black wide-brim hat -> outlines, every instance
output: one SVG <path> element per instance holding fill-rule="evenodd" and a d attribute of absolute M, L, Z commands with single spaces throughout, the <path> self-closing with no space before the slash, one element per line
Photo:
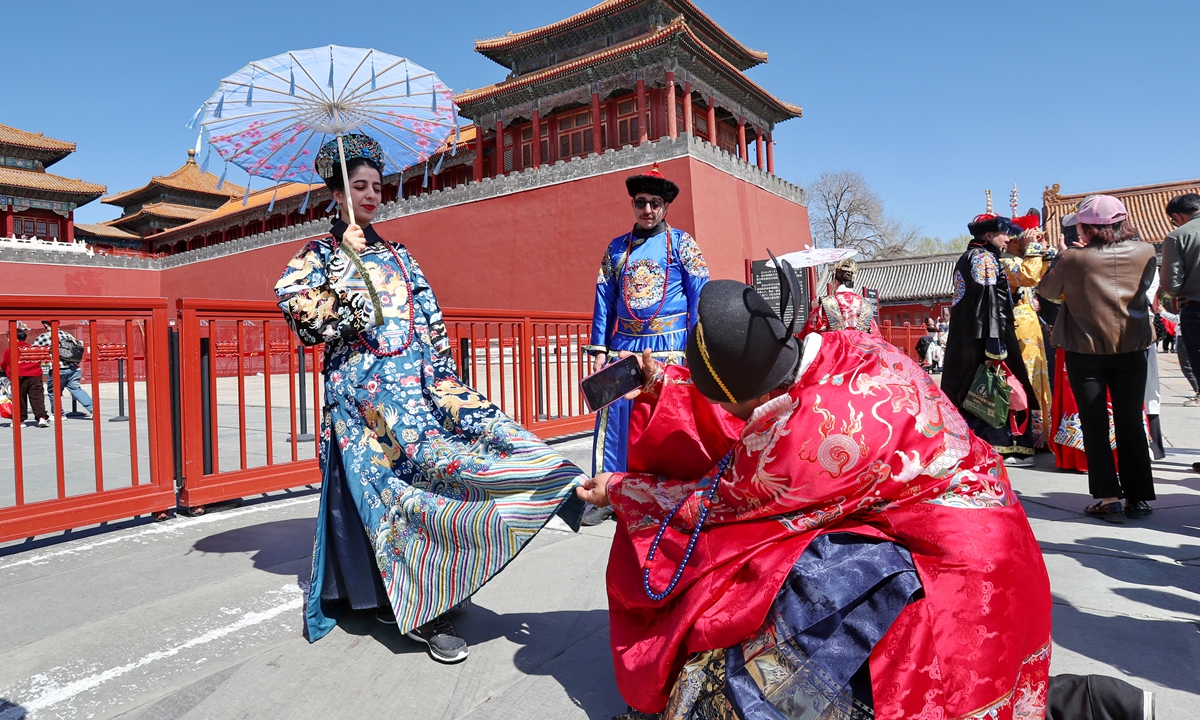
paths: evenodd
<path fill-rule="evenodd" d="M 673 202 L 680 192 L 678 185 L 664 177 L 659 170 L 658 163 L 655 163 L 651 170 L 646 173 L 627 177 L 625 181 L 628 192 L 631 198 L 636 197 L 640 192 L 661 197 L 665 203 Z"/>
<path fill-rule="evenodd" d="M 731 280 L 712 280 L 703 287 L 698 304 L 698 320 L 689 337 L 686 349 L 686 358 L 695 387 L 709 399 L 722 402 L 742 402 L 763 396 L 780 386 L 799 362 L 801 352 L 799 343 L 768 302 L 750 286 Z"/>

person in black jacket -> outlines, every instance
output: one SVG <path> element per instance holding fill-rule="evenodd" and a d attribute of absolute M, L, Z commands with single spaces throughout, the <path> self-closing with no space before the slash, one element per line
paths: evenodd
<path fill-rule="evenodd" d="M 1020 346 L 1015 333 L 1012 304 L 1007 278 L 999 260 L 1010 232 L 1021 232 L 1008 219 L 984 213 L 967 225 L 972 238 L 967 249 L 956 264 L 953 277 L 954 292 L 941 388 L 963 415 L 972 431 L 1004 456 L 1007 466 L 1032 466 L 1034 452 L 1033 423 L 1019 418 L 1015 433 L 1011 423 L 996 429 L 984 420 L 962 408 L 978 369 L 986 363 L 1003 364 L 1024 389 L 1027 397 L 1035 397 L 1024 364 L 1019 358 Z M 1006 362 L 1010 350 L 1015 361 Z"/>

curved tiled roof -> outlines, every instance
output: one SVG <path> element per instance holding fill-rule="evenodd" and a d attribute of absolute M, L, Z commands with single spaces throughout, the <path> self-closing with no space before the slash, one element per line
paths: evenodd
<path fill-rule="evenodd" d="M 47 153 L 43 160 L 43 165 L 48 166 L 72 153 L 76 150 L 76 143 L 69 142 L 47 137 L 39 133 L 31 133 L 9 126 L 0 124 L 0 146 L 7 145 Z"/>
<path fill-rule="evenodd" d="M 1057 183 L 1045 189 L 1043 196 L 1043 212 L 1047 237 L 1056 241 L 1061 235 L 1060 218 L 1075 211 L 1077 203 L 1090 195 L 1099 194 L 1111 195 L 1120 199 L 1128 211 L 1130 220 L 1138 229 L 1142 239 L 1154 243 L 1161 243 L 1167 234 L 1174 230 L 1165 211 L 1166 204 L 1171 198 L 1188 193 L 1200 193 L 1200 179 L 1172 182 L 1064 195 L 1060 194 L 1061 186 Z"/>
<path fill-rule="evenodd" d="M 212 209 L 200 207 L 189 206 L 163 202 L 146 204 L 135 213 L 123 216 L 111 222 L 117 227 L 145 217 L 155 217 L 174 220 L 192 221 L 213 213 Z"/>
<path fill-rule="evenodd" d="M 91 236 L 106 238 L 126 240 L 141 240 L 140 236 L 107 224 L 91 224 L 77 223 L 75 226 L 76 235 Z"/>
<path fill-rule="evenodd" d="M 954 292 L 952 278 L 954 265 L 962 254 L 957 252 L 935 255 L 907 257 L 886 260 L 866 261 L 858 262 L 855 278 L 855 289 L 870 288 L 878 290 L 880 302 L 918 301 L 951 298 Z M 825 288 L 831 280 L 831 265 L 822 272 L 818 287 Z"/>
<path fill-rule="evenodd" d="M 738 68 L 716 53 L 694 33 L 681 16 L 669 24 L 651 33 L 614 46 L 537 71 L 478 89 L 464 91 L 455 97 L 455 101 L 459 106 L 516 90 L 601 62 L 632 53 L 665 42 L 672 37 L 678 35 L 743 82 L 768 101 L 774 104 L 779 112 L 792 117 L 802 117 L 802 108 L 776 98 L 744 75 Z"/>
<path fill-rule="evenodd" d="M 89 202 L 103 194 L 106 190 L 106 186 L 46 173 L 27 170 L 0 167 L 0 187 L 5 187 L 63 193 L 78 196 L 90 196 L 85 202 Z"/>
<path fill-rule="evenodd" d="M 101 202 L 122 207 L 135 204 L 142 200 L 142 196 L 154 193 L 158 187 L 213 196 L 226 197 L 241 196 L 246 188 L 227 182 L 218 190 L 217 185 L 220 179 L 215 174 L 202 171 L 195 161 L 194 150 L 188 149 L 189 158 L 186 163 L 171 174 L 163 176 L 153 176 L 150 182 L 141 187 L 102 198 Z"/>
<path fill-rule="evenodd" d="M 587 24 L 608 13 L 618 12 L 646 0 L 606 0 L 582 12 L 546 26 L 518 33 L 509 33 L 504 36 L 476 41 L 475 46 L 476 51 L 504 65 L 502 51 L 510 50 L 555 34 L 569 31 Z M 742 44 L 689 0 L 667 0 L 668 4 L 673 5 L 689 19 L 704 27 L 705 31 L 724 42 L 735 53 L 747 58 L 743 70 L 768 61 L 768 53 L 751 49 Z"/>

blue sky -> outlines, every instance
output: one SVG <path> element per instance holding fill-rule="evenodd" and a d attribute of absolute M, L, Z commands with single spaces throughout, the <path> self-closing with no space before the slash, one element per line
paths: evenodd
<path fill-rule="evenodd" d="M 805 116 L 777 128 L 777 173 L 801 185 L 827 170 L 858 170 L 884 200 L 889 214 L 921 226 L 927 236 L 961 235 L 969 218 L 983 209 L 985 187 L 1005 209 L 1013 182 L 1021 189 L 1021 207 L 1040 206 L 1043 187 L 1056 182 L 1073 192 L 1200 177 L 1195 129 L 1200 103 L 1193 89 L 1194 3 L 1166 0 L 1140 2 L 797 2 L 793 0 L 697 0 L 699 6 L 748 46 L 770 52 L 770 64 L 749 71 L 754 79 L 776 95 L 804 107 Z M 587 8 L 591 0 L 504 3 L 466 0 L 455 5 L 402 2 L 336 3 L 214 0 L 209 2 L 74 2 L 15 0 L 5 6 L 5 28 L 27 28 L 5 54 L 5 99 L 0 105 L 0 122 L 79 143 L 77 152 L 51 171 L 108 185 L 110 192 L 130 189 L 181 165 L 196 135 L 182 126 L 222 78 L 249 62 L 285 51 L 332 43 L 368 47 L 408 57 L 434 70 L 456 91 L 500 81 L 506 70 L 471 51 L 473 40 L 543 25 Z M 76 213 L 82 223 L 114 217 L 119 210 L 94 202 Z"/>

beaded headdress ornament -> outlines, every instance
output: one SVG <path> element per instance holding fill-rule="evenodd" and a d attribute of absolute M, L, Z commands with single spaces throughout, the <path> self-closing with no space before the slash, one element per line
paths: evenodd
<path fill-rule="evenodd" d="M 376 164 L 382 175 L 384 167 L 383 149 L 378 142 L 368 136 L 360 134 L 346 134 L 342 138 L 346 162 L 359 158 L 365 158 Z M 327 180 L 340 171 L 337 139 L 324 143 L 317 154 L 315 162 L 315 168 L 318 175 Z"/>

